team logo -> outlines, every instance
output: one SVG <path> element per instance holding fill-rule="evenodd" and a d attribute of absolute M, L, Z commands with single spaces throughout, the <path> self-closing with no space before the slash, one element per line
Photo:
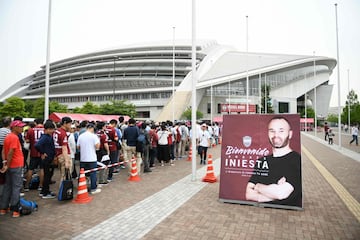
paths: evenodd
<path fill-rule="evenodd" d="M 244 136 L 243 139 L 243 145 L 246 147 L 250 147 L 250 146 L 252 142 L 252 138 L 249 136 Z"/>

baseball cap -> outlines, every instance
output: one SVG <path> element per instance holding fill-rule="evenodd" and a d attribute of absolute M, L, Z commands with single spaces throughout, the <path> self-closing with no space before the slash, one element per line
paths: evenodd
<path fill-rule="evenodd" d="M 208 126 L 204 123 L 200 126 L 205 127 L 206 127 Z"/>
<path fill-rule="evenodd" d="M 12 121 L 10 125 L 10 127 L 24 127 L 26 124 L 19 120 L 14 120 L 16 121 Z"/>

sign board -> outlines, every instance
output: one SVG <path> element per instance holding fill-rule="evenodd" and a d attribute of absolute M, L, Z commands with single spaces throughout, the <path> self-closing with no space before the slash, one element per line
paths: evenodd
<path fill-rule="evenodd" d="M 245 113 L 246 113 L 246 104 L 221 104 L 221 112 L 229 112 L 229 108 L 230 108 L 230 112 Z M 256 113 L 256 105 L 254 104 L 249 104 L 249 113 Z"/>
<path fill-rule="evenodd" d="M 219 195 L 220 201 L 227 202 L 288 209 L 302 209 L 302 192 L 301 163 L 300 120 L 298 114 L 291 114 L 277 115 L 279 114 L 259 115 L 248 114 L 246 115 L 224 115 L 221 157 L 220 188 Z"/>

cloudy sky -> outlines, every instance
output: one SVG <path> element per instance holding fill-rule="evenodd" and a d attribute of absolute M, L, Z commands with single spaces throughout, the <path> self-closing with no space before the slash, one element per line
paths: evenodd
<path fill-rule="evenodd" d="M 246 51 L 246 14 L 248 18 L 248 52 L 256 52 L 313 55 L 314 50 L 316 55 L 337 58 L 335 3 L 337 3 L 340 62 L 340 76 L 341 104 L 344 104 L 348 90 L 348 73 L 349 71 L 350 87 L 360 94 L 360 0 L 354 0 L 246 0 L 196 0 L 196 35 L 198 39 L 212 39 L 221 44 L 230 45 L 241 51 Z M 51 61 L 99 50 L 138 43 L 166 40 L 172 40 L 174 26 L 176 39 L 191 39 L 192 0 L 52 0 Z M 48 0 L 0 0 L 0 94 L 13 83 L 39 70 L 46 62 L 46 55 Z M 337 106 L 337 67 L 330 79 L 330 83 L 335 84 L 331 106 Z"/>

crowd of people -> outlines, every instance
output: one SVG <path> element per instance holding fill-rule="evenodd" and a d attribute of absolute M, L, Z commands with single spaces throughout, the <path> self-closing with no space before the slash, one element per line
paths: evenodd
<path fill-rule="evenodd" d="M 112 182 L 115 175 L 119 173 L 121 169 L 127 169 L 129 175 L 131 174 L 132 162 L 136 160 L 137 174 L 150 173 L 157 166 L 162 167 L 166 165 L 175 166 L 175 161 L 187 158 L 188 151 L 191 144 L 192 130 L 190 125 L 184 121 L 173 122 L 169 121 L 159 122 L 147 121 L 143 122 L 130 118 L 127 122 L 121 115 L 118 119 L 113 119 L 108 122 L 97 121 L 93 122 L 85 121 L 79 122 L 64 116 L 59 123 L 38 118 L 28 124 L 23 123 L 21 117 L 11 118 L 7 117 L 3 119 L 0 131 L 0 149 L 1 153 L 0 170 L 0 216 L 12 211 L 12 217 L 20 217 L 20 196 L 33 189 L 32 181 L 35 175 L 39 180 L 37 187 L 39 197 L 46 199 L 56 198 L 56 194 L 50 190 L 50 185 L 64 180 L 67 173 L 71 173 L 72 180 L 79 179 L 79 167 L 86 171 L 88 190 L 90 194 L 96 194 L 101 192 L 101 187 Z M 218 123 L 210 124 L 198 122 L 196 126 L 197 130 L 196 143 L 198 153 L 200 157 L 200 164 L 206 164 L 207 149 L 219 143 L 220 129 Z M 54 172 L 58 168 L 60 179 L 54 179 Z"/>

